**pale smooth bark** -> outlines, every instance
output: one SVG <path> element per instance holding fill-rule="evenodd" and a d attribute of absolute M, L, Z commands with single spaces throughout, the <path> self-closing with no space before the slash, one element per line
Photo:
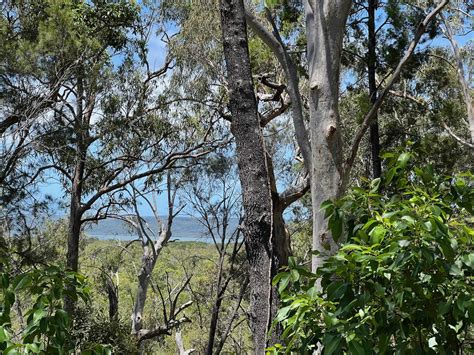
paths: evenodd
<path fill-rule="evenodd" d="M 322 263 L 326 255 L 334 253 L 337 249 L 337 245 L 328 230 L 324 215 L 320 208 L 323 201 L 339 197 L 342 174 L 342 145 L 340 127 L 340 118 L 338 109 L 340 64 L 345 26 L 351 5 L 351 0 L 310 0 L 305 2 L 308 68 L 310 89 L 309 98 L 310 132 L 312 160 L 311 181 L 311 189 L 313 216 L 313 249 L 321 254 L 313 256 L 312 269 L 316 270 Z"/>
<path fill-rule="evenodd" d="M 167 187 L 168 215 L 166 224 L 162 224 L 157 210 L 156 203 L 140 192 L 132 185 L 132 189 L 133 204 L 135 215 L 133 218 L 125 218 L 124 220 L 134 227 L 141 242 L 143 251 L 140 269 L 138 273 L 138 283 L 131 317 L 132 323 L 132 334 L 139 336 L 143 333 L 143 313 L 144 309 L 151 277 L 157 261 L 161 252 L 169 241 L 172 235 L 171 230 L 174 218 L 182 210 L 180 209 L 175 213 L 174 208 L 176 196 L 176 186 L 172 192 L 172 180 L 169 171 L 167 177 Z M 160 231 L 156 232 L 152 231 L 150 227 L 146 225 L 138 210 L 138 198 L 142 199 L 152 211 L 157 224 L 160 225 Z"/>
<path fill-rule="evenodd" d="M 141 266 L 138 275 L 138 281 L 131 319 L 132 319 L 132 334 L 139 334 L 143 326 L 143 311 L 144 309 L 151 276 L 159 256 L 166 242 L 171 235 L 170 229 L 165 228 L 154 243 L 153 242 L 150 246 L 147 240 L 142 237 L 143 245 L 143 252 Z"/>
<path fill-rule="evenodd" d="M 451 45 L 456 63 L 456 70 L 459 82 L 467 109 L 469 127 L 471 139 L 471 143 L 474 144 L 474 107 L 471 95 L 471 90 L 469 85 L 467 81 L 461 54 L 458 44 L 454 36 L 451 26 L 444 16 L 441 13 L 441 17 L 444 24 L 445 28 L 444 34 L 449 41 Z"/>
<path fill-rule="evenodd" d="M 244 232 L 249 269 L 250 289 L 250 321 L 254 344 L 254 350 L 256 354 L 263 354 L 266 347 L 266 337 L 270 321 L 272 246 L 271 236 L 272 232 L 272 202 L 264 142 L 259 120 L 253 87 L 248 48 L 245 12 L 243 0 L 221 0 L 221 25 L 224 51 L 230 94 L 229 108 L 232 115 L 231 130 L 235 138 L 238 163 L 243 199 L 244 217 Z"/>
<path fill-rule="evenodd" d="M 298 77 L 293 76 L 288 68 L 292 60 L 285 53 L 285 48 L 267 11 L 267 18 L 272 24 L 273 32 L 270 32 L 248 9 L 246 15 L 253 32 L 272 50 L 284 70 L 287 78 L 289 95 L 292 101 L 292 112 L 295 125 L 297 141 L 310 173 L 313 215 L 313 249 L 321 254 L 313 258 L 313 271 L 323 262 L 325 256 L 337 251 L 337 245 L 330 234 L 319 205 L 326 200 L 339 197 L 347 187 L 352 167 L 362 138 L 376 117 L 379 108 L 390 90 L 399 77 L 403 66 L 409 60 L 428 25 L 450 0 L 443 0 L 421 21 L 405 54 L 388 80 L 385 87 L 373 101 L 373 106 L 365 117 L 361 126 L 355 134 L 347 159 L 343 161 L 340 127 L 340 119 L 338 109 L 340 62 L 345 26 L 351 6 L 351 0 L 305 0 L 308 69 L 310 85 L 309 109 L 310 113 L 310 149 L 308 149 L 308 139 L 303 119 L 302 107 L 298 110 L 299 100 L 293 98 L 301 97 L 298 86 Z"/>
<path fill-rule="evenodd" d="M 194 348 L 186 350 L 184 346 L 184 343 L 182 338 L 181 331 L 180 329 L 177 329 L 175 333 L 175 339 L 179 354 L 180 355 L 187 355 L 192 354 L 195 350 Z"/>

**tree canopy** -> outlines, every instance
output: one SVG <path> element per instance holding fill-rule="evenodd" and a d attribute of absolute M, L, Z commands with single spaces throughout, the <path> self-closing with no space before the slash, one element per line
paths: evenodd
<path fill-rule="evenodd" d="M 158 354 L 283 353 L 366 354 L 417 353 L 463 353 L 473 350 L 473 202 L 474 120 L 472 77 L 472 7 L 467 1 L 353 0 L 225 0 L 204 2 L 111 0 L 2 0 L 0 24 L 0 352 L 7 354 L 28 353 L 63 354 L 143 353 Z"/>

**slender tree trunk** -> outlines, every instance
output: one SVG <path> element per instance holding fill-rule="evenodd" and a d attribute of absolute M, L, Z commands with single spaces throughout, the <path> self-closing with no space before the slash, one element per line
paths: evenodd
<path fill-rule="evenodd" d="M 276 182 L 273 165 L 271 157 L 267 154 L 267 162 L 268 172 L 272 197 L 273 208 L 272 227 L 272 246 L 273 254 L 271 272 L 271 280 L 275 277 L 279 271 L 280 268 L 288 265 L 288 259 L 291 253 L 290 242 L 283 216 L 284 208 L 277 190 Z M 270 316 L 270 320 L 274 320 L 280 306 L 280 300 L 277 285 L 272 286 L 272 290 Z M 278 324 L 269 335 L 271 344 L 280 343 L 281 341 L 282 328 L 280 324 Z"/>
<path fill-rule="evenodd" d="M 223 38 L 224 50 L 230 94 L 229 106 L 232 116 L 231 130 L 235 138 L 239 172 L 243 197 L 244 217 L 244 232 L 249 269 L 249 274 L 251 291 L 250 300 L 250 321 L 254 343 L 254 350 L 256 354 L 263 354 L 266 346 L 266 334 L 269 327 L 270 315 L 272 247 L 271 241 L 272 229 L 272 203 L 266 159 L 266 155 L 263 137 L 259 123 L 250 67 L 244 5 L 243 0 L 221 0 L 221 23 Z"/>
<path fill-rule="evenodd" d="M 273 261 L 274 259 L 272 270 L 272 278 L 276 275 L 281 267 L 288 265 L 288 259 L 291 254 L 290 240 L 287 231 L 283 215 L 285 208 L 280 198 L 277 188 L 273 164 L 271 157 L 267 154 L 267 163 L 269 180 L 272 197 L 273 209 L 272 231 Z"/>
<path fill-rule="evenodd" d="M 195 351 L 194 349 L 190 349 L 186 350 L 184 346 L 184 343 L 182 338 L 181 331 L 180 329 L 177 329 L 175 333 L 175 339 L 178 349 L 178 351 L 179 355 L 188 355 L 194 352 Z"/>
<path fill-rule="evenodd" d="M 368 72 L 369 94 L 371 104 L 373 105 L 377 98 L 376 71 L 377 62 L 376 51 L 376 39 L 375 18 L 377 2 L 379 0 L 368 0 L 368 63 Z M 381 176 L 380 140 L 379 133 L 378 117 L 376 116 L 373 120 L 370 127 L 370 140 L 372 163 L 372 177 L 377 178 Z"/>
<path fill-rule="evenodd" d="M 108 297 L 109 305 L 109 320 L 112 321 L 117 320 L 118 316 L 118 305 L 119 301 L 118 294 L 118 289 L 114 282 L 112 278 L 113 277 L 113 273 L 110 275 L 105 275 L 105 284 Z"/>
<path fill-rule="evenodd" d="M 322 201 L 338 197 L 342 171 L 342 145 L 340 129 L 340 120 L 338 108 L 340 61 L 345 26 L 351 5 L 351 0 L 306 0 L 305 5 L 307 44 L 310 90 L 309 104 L 311 149 L 312 153 L 311 190 L 313 214 L 313 249 L 322 254 L 314 256 L 312 266 L 313 270 L 320 266 L 325 256 L 336 251 L 337 246 L 328 230 L 324 215 L 320 208 Z"/>
<path fill-rule="evenodd" d="M 283 216 L 283 209 L 278 200 L 275 200 L 273 206 L 273 232 L 272 237 L 273 241 L 272 245 L 273 249 L 273 253 L 271 273 L 271 278 L 272 280 L 278 273 L 281 267 L 288 265 L 288 259 L 291 254 L 290 242 Z M 270 310 L 270 321 L 274 320 L 280 307 L 280 299 L 277 285 L 272 286 L 272 290 Z M 269 340 L 271 344 L 282 343 L 281 337 L 283 330 L 280 324 L 277 324 L 269 335 Z"/>
<path fill-rule="evenodd" d="M 146 246 L 142 258 L 142 264 L 138 276 L 138 284 L 136 292 L 136 295 L 131 318 L 132 320 L 132 334 L 138 335 L 143 326 L 143 312 L 145 305 L 150 278 L 156 263 L 160 249 L 155 254 Z"/>
<path fill-rule="evenodd" d="M 75 129 L 77 142 L 76 147 L 74 174 L 71 189 L 71 196 L 69 220 L 66 265 L 67 269 L 76 272 L 78 271 L 79 247 L 79 241 L 82 223 L 83 210 L 81 205 L 85 163 L 87 152 L 87 148 L 85 140 L 86 135 L 84 130 L 87 128 L 83 125 L 84 118 L 83 101 L 84 91 L 82 73 L 79 69 L 77 89 L 77 110 L 75 120 Z M 75 303 L 70 297 L 65 297 L 65 309 L 69 314 L 73 314 Z"/>
<path fill-rule="evenodd" d="M 79 246 L 79 241 L 82 223 L 81 197 L 82 195 L 82 181 L 84 169 L 84 163 L 82 159 L 76 163 L 74 178 L 71 190 L 71 202 L 69 219 L 68 234 L 67 257 L 67 264 L 66 266 L 68 270 L 76 272 L 78 271 Z M 75 303 L 71 298 L 67 297 L 65 299 L 65 309 L 68 314 L 73 314 L 75 305 Z"/>
<path fill-rule="evenodd" d="M 471 139 L 471 143 L 474 143 L 474 108 L 473 101 L 471 95 L 471 90 L 469 84 L 466 79 L 465 71 L 461 53 L 458 44 L 456 40 L 451 26 L 446 18 L 442 15 L 441 17 L 444 23 L 445 27 L 445 34 L 447 38 L 450 42 L 456 62 L 457 70 L 457 74 L 466 106 L 468 117 L 469 127 Z"/>
<path fill-rule="evenodd" d="M 216 296 L 212 310 L 208 339 L 206 354 L 212 355 L 215 341 L 220 310 L 222 303 L 225 288 L 223 288 L 222 281 L 225 253 L 225 251 L 220 250 L 219 267 L 217 278 L 216 287 Z"/>
<path fill-rule="evenodd" d="M 82 189 L 83 163 L 78 161 L 76 168 L 76 171 L 71 191 L 71 201 L 69 221 L 68 234 L 67 266 L 68 270 L 78 272 L 79 243 L 82 221 L 81 222 L 82 217 L 81 204 Z"/>

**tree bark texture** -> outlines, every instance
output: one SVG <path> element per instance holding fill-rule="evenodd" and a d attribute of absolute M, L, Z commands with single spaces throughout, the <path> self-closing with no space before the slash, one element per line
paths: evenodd
<path fill-rule="evenodd" d="M 451 26 L 448 21 L 443 15 L 441 17 L 444 23 L 446 29 L 445 34 L 451 45 L 456 62 L 457 70 L 457 74 L 466 106 L 468 117 L 469 126 L 471 141 L 474 145 L 474 107 L 470 92 L 471 92 L 469 84 L 466 79 L 466 75 L 462 58 L 461 52 L 460 50 Z"/>
<path fill-rule="evenodd" d="M 75 120 L 75 129 L 77 137 L 74 173 L 71 188 L 71 194 L 70 209 L 68 231 L 68 238 L 66 264 L 67 270 L 78 272 L 79 246 L 79 241 L 82 223 L 82 215 L 83 213 L 81 204 L 85 164 L 87 153 L 87 145 L 85 141 L 84 126 L 83 98 L 84 92 L 83 79 L 81 73 L 78 75 L 77 94 L 77 110 Z M 65 299 L 65 310 L 71 315 L 74 310 L 74 301 L 67 296 Z"/>
<path fill-rule="evenodd" d="M 149 249 L 155 246 L 144 247 L 144 252 L 142 258 L 142 263 L 138 275 L 138 283 L 136 291 L 135 301 L 133 306 L 133 310 L 131 318 L 132 320 L 132 334 L 138 335 L 143 326 L 143 312 L 145 305 L 150 278 L 155 266 L 161 248 L 157 250 L 156 254 L 151 250 Z"/>
<path fill-rule="evenodd" d="M 307 50 L 310 90 L 309 105 L 311 150 L 312 154 L 311 189 L 313 216 L 313 250 L 322 254 L 313 256 L 312 268 L 314 270 L 321 265 L 325 255 L 336 252 L 337 246 L 329 232 L 324 218 L 324 214 L 320 209 L 321 203 L 328 199 L 338 198 L 342 175 L 342 145 L 340 127 L 340 120 L 338 108 L 340 63 L 345 26 L 351 5 L 351 0 L 306 0 L 305 5 L 307 44 Z"/>
<path fill-rule="evenodd" d="M 368 0 L 368 50 L 367 63 L 368 73 L 369 95 L 371 104 L 373 105 L 377 98 L 376 69 L 377 65 L 376 46 L 376 35 L 375 20 L 377 1 L 379 0 Z M 373 120 L 370 127 L 370 140 L 372 164 L 372 178 L 379 178 L 381 174 L 380 141 L 378 119 L 377 115 Z"/>
<path fill-rule="evenodd" d="M 117 320 L 118 316 L 119 308 L 118 310 L 119 303 L 118 292 L 118 288 L 116 284 L 114 283 L 113 279 L 114 273 L 116 276 L 116 272 L 111 272 L 110 275 L 105 275 L 105 285 L 107 293 L 109 304 L 109 321 L 113 321 Z"/>
<path fill-rule="evenodd" d="M 254 94 L 249 57 L 244 5 L 243 0 L 221 0 L 221 24 L 223 37 L 224 53 L 227 70 L 227 78 L 230 91 L 229 107 L 232 115 L 231 130 L 235 138 L 240 180 L 243 198 L 244 218 L 244 232 L 247 255 L 249 263 L 250 293 L 250 321 L 254 343 L 254 350 L 256 354 L 264 354 L 266 343 L 266 336 L 270 320 L 272 247 L 271 243 L 272 227 L 272 203 L 264 142 L 258 118 L 256 101 Z"/>
<path fill-rule="evenodd" d="M 208 344 L 207 342 L 206 355 L 213 355 L 214 344 L 216 339 L 217 328 L 219 320 L 219 316 L 224 295 L 225 289 L 222 288 L 223 257 L 221 255 L 219 263 L 220 264 L 219 269 L 216 288 L 217 289 L 215 302 L 212 308 L 211 319 L 209 329 Z"/>

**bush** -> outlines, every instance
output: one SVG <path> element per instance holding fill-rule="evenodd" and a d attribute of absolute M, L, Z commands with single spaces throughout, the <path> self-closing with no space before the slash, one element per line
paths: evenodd
<path fill-rule="evenodd" d="M 70 322 L 70 317 L 63 309 L 63 298 L 66 296 L 76 300 L 80 298 L 87 302 L 89 291 L 84 276 L 73 272 L 66 272 L 55 266 L 49 266 L 41 268 L 30 270 L 11 277 L 6 268 L 0 274 L 0 349 L 3 354 L 34 353 L 63 354 L 73 349 L 69 338 Z M 22 316 L 21 322 L 25 324 L 24 329 L 20 329 L 20 333 L 13 336 L 16 327 L 12 326 L 11 308 L 19 300 L 20 294 L 31 305 Z"/>
<path fill-rule="evenodd" d="M 386 154 L 388 171 L 382 178 L 353 189 L 341 200 L 334 202 L 326 201 L 323 205 L 333 236 L 343 242 L 337 254 L 328 258 L 315 275 L 291 261 L 288 269 L 275 278 L 274 283 L 279 283 L 282 302 L 275 321 L 281 324 L 286 345 L 277 344 L 268 350 L 271 352 L 285 352 L 312 353 L 319 343 L 323 345 L 323 354 L 382 354 L 389 353 L 448 354 L 459 353 L 460 349 L 468 347 L 468 334 L 474 318 L 474 296 L 473 210 L 474 202 L 473 177 L 470 173 L 452 177 L 435 175 L 431 167 L 420 168 L 411 166 L 409 154 Z"/>

